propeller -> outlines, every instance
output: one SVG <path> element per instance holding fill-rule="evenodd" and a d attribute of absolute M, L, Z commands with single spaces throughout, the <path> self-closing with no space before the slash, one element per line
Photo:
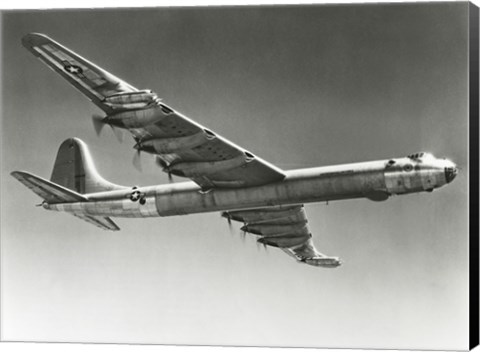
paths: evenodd
<path fill-rule="evenodd" d="M 242 242 L 245 243 L 246 239 L 246 233 L 245 231 L 241 231 Z"/>
<path fill-rule="evenodd" d="M 119 128 L 117 128 L 108 122 L 108 116 L 105 117 L 97 114 L 93 114 L 95 115 L 92 115 L 92 120 L 97 137 L 98 135 L 99 137 L 105 125 L 109 125 L 111 128 L 115 136 L 119 142 L 123 142 L 123 131 Z"/>
<path fill-rule="evenodd" d="M 117 140 L 121 143 L 123 142 L 124 138 L 123 130 L 119 128 L 117 128 L 110 124 L 110 128 L 111 127 L 114 134 Z"/>
<path fill-rule="evenodd" d="M 102 130 L 105 124 L 104 119 L 104 117 L 100 115 L 95 114 L 93 115 L 92 116 L 92 120 L 95 131 L 98 137 L 99 136 L 100 136 Z"/>
<path fill-rule="evenodd" d="M 265 243 L 260 241 L 261 240 L 257 240 L 256 243 L 258 251 L 259 250 L 261 245 L 262 247 L 263 245 L 264 251 L 268 253 L 268 247 Z"/>
<path fill-rule="evenodd" d="M 244 226 L 240 229 L 241 231 L 242 241 L 244 244 L 246 239 L 246 235 L 247 231 L 246 230 L 247 224 L 244 220 Z"/>
<path fill-rule="evenodd" d="M 158 167 L 162 168 L 164 172 L 166 172 L 168 175 L 168 179 L 170 183 L 173 182 L 173 178 L 171 173 L 169 170 L 168 165 L 164 160 L 157 156 L 155 159 L 155 163 L 156 163 Z"/>
<path fill-rule="evenodd" d="M 134 154 L 132 161 L 133 166 L 140 172 L 142 172 L 141 157 L 141 150 L 140 148 L 136 148 L 136 145 L 135 147 L 136 151 Z"/>
<path fill-rule="evenodd" d="M 227 219 L 229 230 L 230 234 L 232 235 L 234 234 L 232 226 L 232 220 L 230 214 L 226 211 L 225 211 L 220 214 L 221 216 L 222 217 Z"/>
<path fill-rule="evenodd" d="M 221 213 L 221 217 L 222 217 L 226 218 L 230 229 L 232 228 L 232 220 L 230 214 L 226 211 L 225 211 Z"/>

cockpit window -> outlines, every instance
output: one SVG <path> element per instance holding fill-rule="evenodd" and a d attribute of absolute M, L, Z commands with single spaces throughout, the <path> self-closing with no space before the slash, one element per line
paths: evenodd
<path fill-rule="evenodd" d="M 425 157 L 427 153 L 423 152 L 421 152 L 417 153 L 408 155 L 408 159 L 409 158 L 413 160 L 417 160 L 423 158 L 424 158 L 424 155 Z"/>

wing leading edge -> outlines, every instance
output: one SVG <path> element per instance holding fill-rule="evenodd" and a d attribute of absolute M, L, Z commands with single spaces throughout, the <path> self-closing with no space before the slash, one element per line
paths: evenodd
<path fill-rule="evenodd" d="M 225 212 L 221 215 L 229 220 L 239 221 L 245 224 L 240 230 L 260 236 L 258 242 L 266 245 L 279 248 L 300 262 L 315 266 L 333 268 L 342 264 L 337 257 L 329 257 L 317 251 L 313 243 L 311 234 L 308 226 L 308 222 L 303 205 L 295 205 L 291 206 L 278 206 Z"/>
<path fill-rule="evenodd" d="M 159 100 L 156 94 L 149 90 L 139 90 L 43 34 L 32 33 L 25 36 L 22 40 L 24 46 L 50 68 L 59 74 L 107 114 L 101 123 L 127 129 L 131 132 L 136 142 L 135 149 L 157 155 L 158 164 L 170 175 L 190 178 L 206 191 L 216 188 L 231 188 L 256 186 L 279 181 L 285 178 L 284 172 L 280 169 L 220 136 L 214 132 L 184 116 Z"/>

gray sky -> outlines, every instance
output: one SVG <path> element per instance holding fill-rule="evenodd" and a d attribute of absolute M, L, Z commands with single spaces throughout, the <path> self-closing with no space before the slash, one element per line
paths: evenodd
<path fill-rule="evenodd" d="M 468 335 L 467 130 L 467 3 L 430 5 L 344 6 L 135 10 L 5 12 L 2 17 L 2 137 L 1 202 L 2 338 L 12 340 L 340 347 L 457 349 L 466 348 Z M 108 129 L 97 139 L 89 116 L 100 111 L 23 48 L 19 39 L 28 32 L 42 32 L 139 88 L 152 88 L 170 106 L 281 168 L 289 169 L 397 157 L 422 150 L 453 159 L 463 170 L 450 186 L 431 193 L 396 197 L 384 203 L 356 200 L 310 205 L 306 208 L 317 249 L 327 254 L 340 256 L 346 262 L 338 270 L 326 270 L 297 264 L 281 251 L 257 249 L 253 236 L 243 240 L 237 225 L 231 230 L 218 213 L 166 218 L 116 220 L 122 231 L 108 233 L 74 218 L 34 207 L 41 200 L 7 174 L 14 170 L 27 170 L 48 179 L 60 142 L 76 135 L 88 144 L 101 174 L 114 183 L 129 185 L 149 185 L 169 182 L 149 157 L 143 157 L 144 173 L 139 173 L 131 166 L 133 139 L 120 144 Z"/>

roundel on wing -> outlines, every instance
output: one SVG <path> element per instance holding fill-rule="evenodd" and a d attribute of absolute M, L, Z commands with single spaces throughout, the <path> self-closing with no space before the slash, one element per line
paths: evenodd
<path fill-rule="evenodd" d="M 76 75 L 81 74 L 83 73 L 83 69 L 80 67 L 76 65 L 72 65 L 68 64 L 64 66 L 65 71 L 66 71 L 71 74 L 75 74 Z"/>

